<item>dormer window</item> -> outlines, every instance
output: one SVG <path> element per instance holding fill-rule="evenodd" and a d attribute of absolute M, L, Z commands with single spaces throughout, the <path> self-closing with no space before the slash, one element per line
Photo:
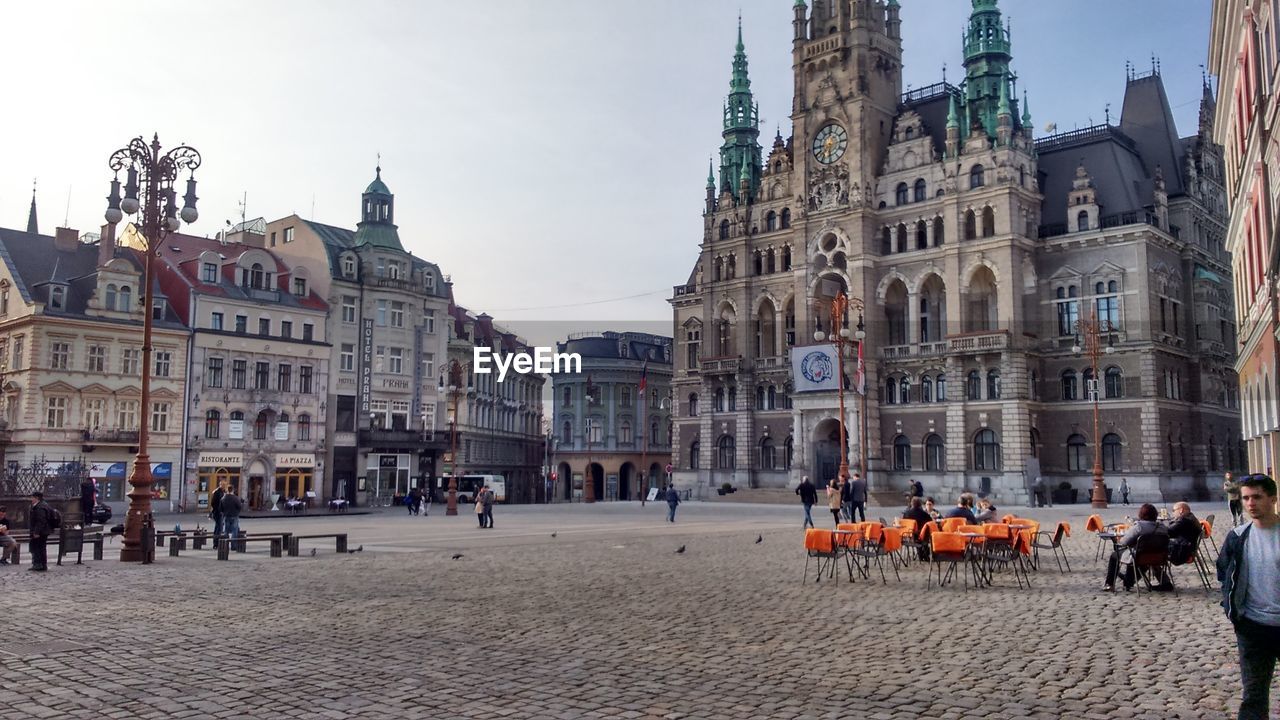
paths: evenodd
<path fill-rule="evenodd" d="M 293 294 L 300 297 L 304 297 L 308 295 L 307 282 L 305 278 L 299 278 L 295 277 L 293 280 Z"/>
<path fill-rule="evenodd" d="M 350 256 L 345 256 L 342 261 L 342 272 L 344 277 L 349 278 L 354 278 L 356 274 L 356 259 Z"/>
<path fill-rule="evenodd" d="M 66 287 L 58 285 L 50 288 L 50 301 L 49 306 L 53 309 L 65 309 L 66 305 Z"/>
<path fill-rule="evenodd" d="M 435 277 L 433 273 L 428 272 L 424 274 L 425 287 L 429 290 L 435 290 Z"/>
<path fill-rule="evenodd" d="M 201 281 L 207 283 L 216 283 L 218 279 L 218 266 L 216 263 L 208 262 L 203 262 L 201 266 Z"/>
<path fill-rule="evenodd" d="M 118 291 L 117 300 L 117 304 L 113 307 L 107 309 L 114 309 L 121 312 L 132 312 L 132 301 L 131 288 L 128 286 L 120 286 Z"/>
<path fill-rule="evenodd" d="M 384 258 L 377 258 L 375 265 L 375 277 L 386 277 L 386 262 Z"/>
<path fill-rule="evenodd" d="M 106 288 L 104 302 L 104 307 L 109 310 L 113 310 L 116 308 L 117 298 L 117 286 L 113 284 L 108 284 Z"/>
<path fill-rule="evenodd" d="M 163 320 L 165 315 L 166 307 L 166 302 L 162 299 L 157 299 L 153 301 L 152 312 L 152 316 L 153 320 Z"/>
<path fill-rule="evenodd" d="M 401 267 L 399 263 L 393 262 L 388 263 L 387 269 L 388 277 L 391 279 L 396 280 L 400 279 L 401 273 Z"/>
<path fill-rule="evenodd" d="M 265 289 L 265 274 L 264 269 L 261 263 L 254 263 L 247 272 L 245 276 L 248 286 L 253 289 Z"/>

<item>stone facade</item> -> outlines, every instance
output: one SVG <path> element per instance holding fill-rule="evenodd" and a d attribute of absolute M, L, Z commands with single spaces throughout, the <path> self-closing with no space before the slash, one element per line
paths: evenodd
<path fill-rule="evenodd" d="M 671 461 L 671 443 L 674 430 L 671 393 L 672 339 L 638 332 L 575 335 L 557 345 L 557 352 L 581 356 L 581 371 L 552 372 L 552 404 L 553 408 L 551 465 L 557 474 L 552 491 L 555 501 L 639 500 L 646 488 L 659 487 L 667 481 L 666 467 Z M 639 391 L 644 377 L 644 393 Z"/>
<path fill-rule="evenodd" d="M 965 490 L 993 493 L 1003 503 L 1024 501 L 1034 477 L 1087 489 L 1098 441 L 1109 486 L 1125 476 L 1137 499 L 1204 495 L 1207 474 L 1240 464 L 1230 257 L 1222 248 L 1221 150 L 1211 141 L 1213 96 L 1206 92 L 1201 125 L 1192 137 L 1178 137 L 1159 72 L 1128 74 L 1121 122 L 1035 139 L 1026 97 L 1018 97 L 1009 38 L 994 0 L 976 0 L 964 44 L 965 80 L 901 92 L 901 22 L 896 1 L 816 2 L 795 5 L 793 135 L 776 137 L 767 156 L 758 146 L 741 33 L 724 121 L 719 180 L 709 176 L 700 256 L 687 281 L 674 289 L 676 484 L 785 486 L 809 474 L 821 485 L 834 475 L 841 455 L 836 391 L 797 392 L 789 356 L 837 325 L 865 328 L 865 398 L 845 393 L 850 464 L 865 465 L 873 490 L 899 492 L 914 477 L 942 496 Z M 1096 315 L 1105 329 L 1095 383 L 1080 324 Z M 854 299 L 847 317 L 832 318 L 831 300 L 842 291 Z M 1101 419 L 1096 434 L 1091 390 L 1097 388 Z M 856 384 L 854 359 L 846 360 L 846 387 Z M 770 441 L 780 443 L 780 454 L 760 451 Z"/>
<path fill-rule="evenodd" d="M 381 170 L 362 195 L 361 220 L 355 231 L 290 216 L 266 224 L 267 248 L 278 254 L 290 267 L 305 267 L 314 289 L 330 307 L 326 336 L 332 347 L 326 432 L 328 478 L 333 484 L 330 495 L 364 503 L 390 503 L 392 497 L 439 475 L 438 463 L 449 442 L 442 422 L 444 407 L 435 370 L 424 371 L 446 356 L 449 290 L 439 267 L 404 250 L 394 223 L 394 197 L 379 176 Z"/>

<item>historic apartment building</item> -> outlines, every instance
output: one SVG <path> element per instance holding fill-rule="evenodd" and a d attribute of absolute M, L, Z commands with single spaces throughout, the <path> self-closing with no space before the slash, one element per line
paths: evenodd
<path fill-rule="evenodd" d="M 449 443 L 442 421 L 443 404 L 435 368 L 447 354 L 449 290 L 440 268 L 405 251 L 394 223 L 394 197 L 380 176 L 380 169 L 362 195 L 360 221 L 354 231 L 292 216 L 266 223 L 266 247 L 280 257 L 288 267 L 305 269 L 314 292 L 327 302 L 330 310 L 325 336 L 332 347 L 326 416 L 328 482 L 334 483 L 330 495 L 364 503 L 390 503 L 393 496 L 439 475 L 439 462 Z"/>
<path fill-rule="evenodd" d="M 439 429 L 449 433 L 450 452 L 455 444 L 453 418 L 457 413 L 456 440 L 459 475 L 502 475 L 506 481 L 506 501 L 524 503 L 547 501 L 543 473 L 546 443 L 542 428 L 543 389 L 546 381 L 544 375 L 509 372 L 500 383 L 498 373 L 476 373 L 473 363 L 475 348 L 486 348 L 496 357 L 506 357 L 516 353 L 532 353 L 533 349 L 520 337 L 497 326 L 488 314 L 473 315 L 464 307 L 452 303 L 449 307 L 448 361 L 433 368 L 439 378 L 445 423 Z M 441 469 L 440 477 L 448 476 L 451 470 L 447 465 Z M 447 392 L 450 385 L 456 389 L 454 395 Z"/>
<path fill-rule="evenodd" d="M 182 476 L 189 510 L 207 512 L 211 493 L 223 479 L 229 482 L 253 509 L 269 509 L 278 499 L 299 498 L 321 507 L 334 488 L 326 483 L 325 432 L 331 347 L 326 343 L 327 304 L 316 292 L 306 267 L 289 267 L 265 247 L 264 224 L 260 219 L 212 240 L 174 233 L 167 236 L 157 267 L 157 278 L 175 311 L 193 333 L 186 376 L 189 380 L 186 415 L 186 456 Z"/>
<path fill-rule="evenodd" d="M 179 502 L 180 491 L 172 479 L 182 468 L 183 410 L 189 334 L 158 286 L 154 298 L 154 346 L 150 407 L 140 407 L 143 320 L 142 255 L 116 244 L 111 225 L 99 236 L 59 227 L 53 237 L 38 234 L 34 202 L 26 231 L 0 228 L 0 404 L 0 414 L 10 434 L 4 458 L 11 471 L 43 460 L 47 474 L 55 475 L 68 463 L 84 463 L 97 483 L 102 500 L 124 501 L 143 422 L 150 423 L 149 450 L 154 478 L 153 495 L 160 505 Z"/>
<path fill-rule="evenodd" d="M 1225 244 L 1233 259 L 1235 310 L 1239 325 L 1236 367 L 1242 397 L 1243 435 L 1248 447 L 1248 470 L 1272 473 L 1280 446 L 1280 350 L 1277 339 L 1277 271 L 1280 267 L 1275 237 L 1280 183 L 1280 139 L 1275 132 L 1280 106 L 1278 88 L 1280 73 L 1280 2 L 1259 0 L 1216 0 L 1213 4 L 1208 71 L 1218 79 L 1218 96 L 1226 101 L 1217 104 L 1213 118 L 1214 141 L 1223 147 L 1225 183 L 1230 214 Z"/>
<path fill-rule="evenodd" d="M 581 372 L 552 372 L 553 433 L 551 467 L 556 468 L 553 498 L 563 501 L 639 500 L 647 487 L 659 487 L 667 481 L 666 466 L 671 460 L 672 414 L 671 380 L 672 368 L 672 338 L 634 332 L 575 335 L 557 345 L 557 352 L 581 355 Z"/>
<path fill-rule="evenodd" d="M 837 474 L 840 423 L 844 422 L 852 467 L 865 462 L 873 490 L 900 492 L 912 477 L 944 497 L 964 489 L 994 493 L 1001 502 L 1022 502 L 1036 476 L 1086 492 L 1098 444 L 1107 481 L 1114 488 L 1124 476 L 1138 499 L 1204 495 L 1207 474 L 1244 464 L 1239 441 L 1231 256 L 1222 245 L 1225 229 L 1220 150 L 1212 141 L 1214 102 L 1207 88 L 1196 133 L 1179 137 L 1157 66 L 1142 74 L 1129 69 L 1120 121 L 1035 139 L 1026 92 L 1018 90 L 1009 35 L 995 0 L 976 0 L 963 40 L 964 78 L 903 93 L 900 7 L 896 1 L 815 2 L 795 4 L 793 135 L 763 151 L 740 30 L 724 112 L 719 167 L 708 179 L 700 255 L 686 283 L 674 287 L 676 484 L 791 486 L 806 474 L 822 485 Z M 807 391 L 832 366 L 797 383 L 796 366 L 832 347 L 814 342 L 815 331 L 833 331 L 831 300 L 842 291 L 854 299 L 854 308 L 834 326 L 865 325 L 866 413 L 856 392 L 846 392 L 846 417 L 838 418 L 836 380 Z M 1103 328 L 1097 371 L 1085 352 L 1082 321 L 1096 316 Z M 856 386 L 855 360 L 846 361 L 844 385 Z M 1100 424 L 1094 433 L 1093 393 L 1099 393 Z"/>

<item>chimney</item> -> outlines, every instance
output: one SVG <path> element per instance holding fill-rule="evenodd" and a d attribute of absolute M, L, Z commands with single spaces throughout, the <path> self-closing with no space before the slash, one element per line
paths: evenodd
<path fill-rule="evenodd" d="M 98 267 L 103 267 L 114 258 L 116 246 L 115 231 L 115 225 L 108 223 L 102 226 L 101 231 L 99 244 Z"/>
<path fill-rule="evenodd" d="M 55 231 L 54 246 L 57 251 L 64 252 L 74 252 L 79 244 L 79 235 L 77 230 L 67 228 L 59 227 Z"/>

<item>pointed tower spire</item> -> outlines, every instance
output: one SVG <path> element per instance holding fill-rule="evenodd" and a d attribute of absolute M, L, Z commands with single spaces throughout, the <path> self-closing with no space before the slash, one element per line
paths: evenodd
<path fill-rule="evenodd" d="M 715 189 L 714 158 L 709 158 L 709 171 L 707 179 L 707 189 Z"/>
<path fill-rule="evenodd" d="M 959 129 L 959 119 L 955 94 L 950 95 L 949 108 L 946 125 L 947 129 Z"/>
<path fill-rule="evenodd" d="M 973 8 L 965 34 L 964 49 L 966 74 L 965 87 L 966 114 L 972 126 L 981 126 L 989 137 L 995 138 L 998 121 L 1001 87 L 1006 82 L 1012 57 L 1009 30 L 1003 23 L 997 0 L 972 0 Z"/>
<path fill-rule="evenodd" d="M 1010 104 L 1009 91 L 1009 81 L 1007 73 L 1000 77 L 999 96 L 997 110 L 997 116 L 1011 116 L 1012 112 Z"/>
<path fill-rule="evenodd" d="M 36 201 L 36 181 L 33 179 L 33 186 L 32 197 L 27 225 L 26 232 L 32 234 L 38 234 L 37 210 Z"/>
<path fill-rule="evenodd" d="M 721 161 L 720 189 L 731 193 L 742 202 L 746 199 L 739 196 L 742 175 L 749 173 L 749 192 L 753 193 L 759 185 L 762 152 L 758 143 L 759 131 L 759 110 L 751 92 L 747 58 L 743 39 L 741 15 L 739 17 L 737 37 L 731 75 L 730 92 L 724 106 L 723 142 L 720 153 Z"/>
<path fill-rule="evenodd" d="M 1024 89 L 1022 105 L 1023 111 L 1021 121 L 1024 128 L 1031 128 L 1032 119 L 1029 110 L 1029 104 L 1025 90 Z"/>

